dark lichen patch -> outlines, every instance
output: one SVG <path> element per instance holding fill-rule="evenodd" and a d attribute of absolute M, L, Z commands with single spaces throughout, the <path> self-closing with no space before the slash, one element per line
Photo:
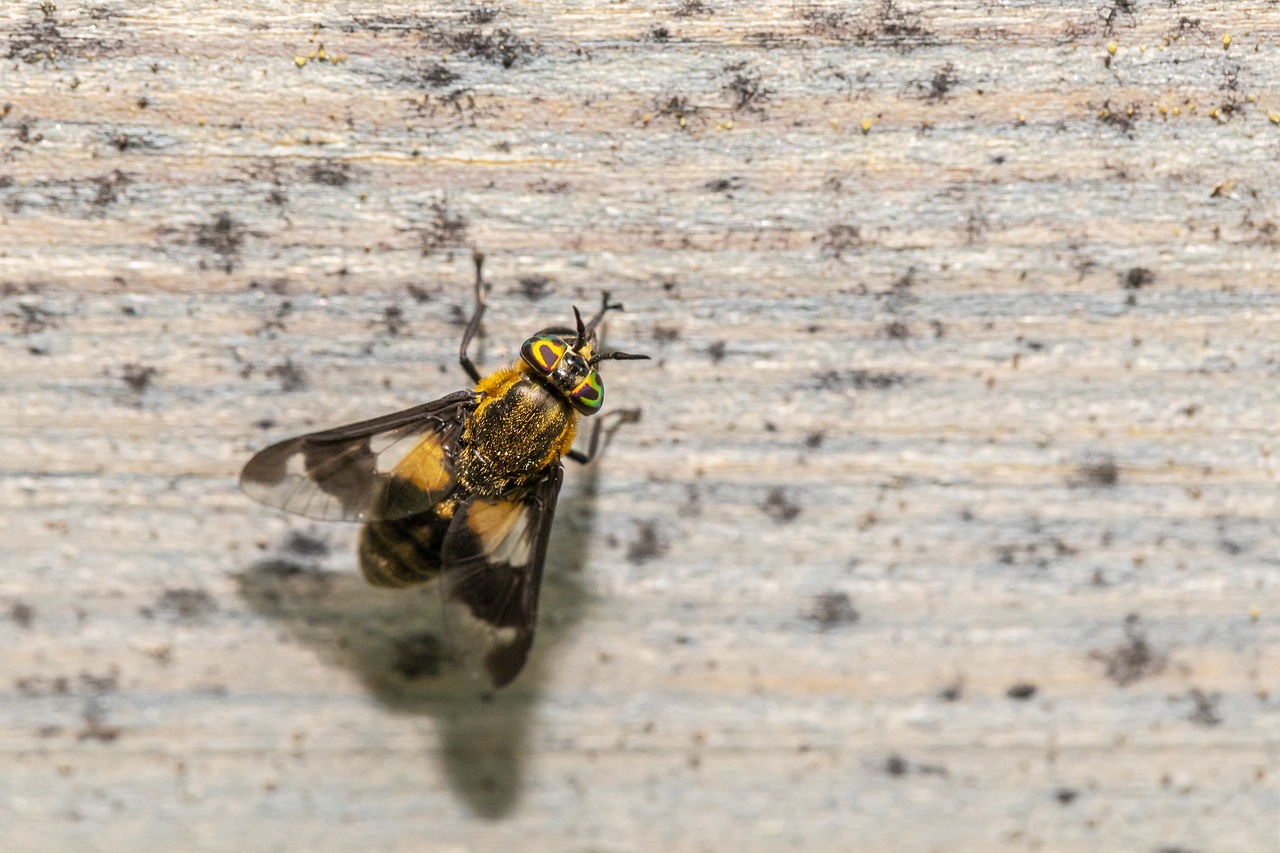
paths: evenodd
<path fill-rule="evenodd" d="M 77 734 L 77 740 L 94 740 L 106 743 L 115 742 L 123 732 L 122 727 L 110 725 L 107 720 L 107 706 L 100 698 L 90 698 L 85 701 L 82 712 L 83 727 Z"/>
<path fill-rule="evenodd" d="M 1119 483 L 1120 475 L 1120 470 L 1115 460 L 1109 457 L 1105 457 L 1094 461 L 1082 463 L 1077 466 L 1074 476 L 1068 479 L 1068 483 L 1072 485 L 1102 487 L 1106 488 L 1114 487 Z"/>
<path fill-rule="evenodd" d="M 1167 663 L 1167 656 L 1153 648 L 1148 641 L 1137 614 L 1129 614 L 1125 620 L 1123 628 L 1126 640 L 1108 651 L 1098 650 L 1092 651 L 1089 658 L 1105 662 L 1105 676 L 1119 686 L 1124 687 L 1163 670 Z"/>
<path fill-rule="evenodd" d="M 652 331 L 652 336 L 653 340 L 661 344 L 669 343 L 680 339 L 680 329 L 676 326 L 669 326 L 662 324 L 655 324 Z"/>
<path fill-rule="evenodd" d="M 717 340 L 709 345 L 707 349 L 708 357 L 712 363 L 719 363 L 725 357 L 727 349 L 727 343 L 722 340 Z"/>
<path fill-rule="evenodd" d="M 281 390 L 286 393 L 294 392 L 305 388 L 307 383 L 305 371 L 290 359 L 266 369 L 266 376 L 279 379 Z"/>
<path fill-rule="evenodd" d="M 962 680 L 958 680 L 938 691 L 938 697 L 944 701 L 949 702 L 956 702 L 962 698 L 964 686 Z"/>
<path fill-rule="evenodd" d="M 220 267 L 227 273 L 233 272 L 242 250 L 249 232 L 241 222 L 237 220 L 227 211 L 221 211 L 213 216 L 209 221 L 195 224 L 189 228 L 189 241 L 197 247 L 207 250 L 217 257 Z M 171 234 L 174 229 L 161 229 L 161 235 Z M 205 268 L 205 261 L 200 261 L 201 268 Z"/>
<path fill-rule="evenodd" d="M 862 15 L 851 14 L 847 9 L 825 4 L 812 4 L 801 7 L 798 11 L 807 32 L 813 35 L 850 42 L 863 46 L 877 44 L 904 51 L 935 42 L 933 33 L 926 27 L 921 15 L 917 11 L 904 9 L 894 0 L 882 0 Z"/>
<path fill-rule="evenodd" d="M 910 773 L 925 775 L 948 776 L 948 771 L 940 765 L 935 765 L 910 762 L 896 752 L 890 754 L 883 764 L 882 769 L 885 774 L 894 777 L 903 777 Z"/>
<path fill-rule="evenodd" d="M 457 73 L 441 62 L 430 61 L 415 63 L 399 75 L 395 82 L 421 89 L 440 89 L 448 87 L 459 79 L 461 75 Z"/>
<path fill-rule="evenodd" d="M 743 182 L 741 178 L 737 176 L 731 176 L 729 177 L 714 179 L 703 184 L 704 188 L 712 192 L 721 193 L 731 198 L 733 192 L 743 187 Z"/>
<path fill-rule="evenodd" d="M 442 249 L 452 249 L 465 247 L 467 243 L 469 222 L 465 216 L 450 209 L 446 201 L 438 200 L 431 203 L 430 214 L 430 222 L 419 231 L 421 253 L 425 256 Z"/>
<path fill-rule="evenodd" d="M 121 170 L 117 169 L 107 174 L 92 179 L 91 184 L 94 189 L 93 195 L 89 202 L 90 206 L 100 212 L 118 202 L 124 189 L 131 183 L 131 178 Z"/>
<path fill-rule="evenodd" d="M 1221 724 L 1223 720 L 1219 713 L 1219 703 L 1222 695 L 1216 693 L 1208 694 L 1197 688 L 1192 688 L 1186 696 L 1193 704 L 1193 710 L 1186 718 L 1195 724 L 1206 727 L 1212 727 Z"/>
<path fill-rule="evenodd" d="M 1033 540 L 1025 543 L 1000 545 L 995 548 L 998 561 L 1003 565 L 1032 566 L 1039 569 L 1045 569 L 1053 562 L 1076 555 L 1079 550 L 1058 536 L 1035 531 L 1039 535 Z"/>
<path fill-rule="evenodd" d="M 492 25 L 504 14 L 500 8 L 492 6 L 477 6 L 466 9 L 459 15 L 434 14 L 428 15 L 394 15 L 384 14 L 353 16 L 346 30 L 370 32 L 376 35 L 385 34 L 417 39 L 421 48 L 428 52 L 463 56 L 510 68 L 535 56 L 539 52 L 534 43 L 505 27 Z"/>
<path fill-rule="evenodd" d="M 722 88 L 731 97 L 730 110 L 737 111 L 761 112 L 763 104 L 767 103 L 772 93 L 771 89 L 764 85 L 762 74 L 756 69 L 744 61 L 726 65 L 721 72 L 724 78 Z"/>
<path fill-rule="evenodd" d="M 863 248 L 866 244 L 862 235 L 860 226 L 844 223 L 836 223 L 829 226 L 826 231 L 813 238 L 823 253 L 839 260 L 843 259 L 845 254 Z"/>
<path fill-rule="evenodd" d="M 912 333 L 908 324 L 900 320 L 895 320 L 885 324 L 882 328 L 882 333 L 887 339 L 894 340 L 904 341 L 912 337 Z"/>
<path fill-rule="evenodd" d="M 189 588 L 166 589 L 158 599 L 154 607 L 154 613 L 178 623 L 202 623 L 218 610 L 215 599 L 205 590 Z"/>
<path fill-rule="evenodd" d="M 1133 137 L 1135 129 L 1143 114 L 1142 104 L 1136 102 L 1132 102 L 1124 106 L 1112 106 L 1108 98 L 1096 110 L 1095 115 L 1098 123 L 1118 131 L 1131 138 Z"/>
<path fill-rule="evenodd" d="M 131 363 L 123 366 L 121 373 L 121 379 L 131 392 L 136 395 L 141 395 L 147 391 L 154 379 L 159 373 L 158 369 L 151 366 Z"/>
<path fill-rule="evenodd" d="M 1153 285 L 1156 279 L 1156 274 L 1146 267 L 1137 266 L 1129 269 L 1119 275 L 1120 285 L 1127 290 L 1138 290 Z"/>
<path fill-rule="evenodd" d="M 668 543 L 659 535 L 654 522 L 642 522 L 637 525 L 637 538 L 629 543 L 626 552 L 626 559 L 633 564 L 640 564 L 664 555 L 668 549 Z"/>
<path fill-rule="evenodd" d="M 18 693 L 29 698 L 70 695 L 72 686 L 69 678 L 61 676 L 50 677 L 44 676 L 28 676 L 15 679 L 14 686 Z"/>
<path fill-rule="evenodd" d="M 676 18 L 702 17 L 713 15 L 715 10 L 711 5 L 701 0 L 681 0 L 672 13 Z"/>
<path fill-rule="evenodd" d="M 700 108 L 691 102 L 684 94 L 667 92 L 656 96 L 652 103 L 651 114 L 660 117 L 672 119 L 680 129 L 688 129 L 689 121 L 700 113 Z M 645 116 L 645 122 L 649 121 L 649 116 Z"/>
<path fill-rule="evenodd" d="M 1006 696 L 1011 699 L 1018 701 L 1027 701 L 1034 697 L 1038 692 L 1037 685 L 1027 682 L 1021 682 L 1011 685 L 1006 691 Z"/>
<path fill-rule="evenodd" d="M 787 497 L 785 489 L 778 487 L 771 489 L 760 509 L 776 523 L 789 523 L 795 520 L 803 510 L 799 504 L 793 502 Z"/>
<path fill-rule="evenodd" d="M 949 62 L 936 70 L 927 84 L 920 84 L 919 87 L 923 92 L 926 99 L 933 102 L 939 102 L 947 98 L 959 81 L 955 71 L 954 63 Z"/>
<path fill-rule="evenodd" d="M 827 433 L 823 430 L 817 430 L 809 433 L 805 436 L 804 443 L 805 450 L 815 450 L 821 447 L 825 440 Z"/>
<path fill-rule="evenodd" d="M 805 618 L 815 623 L 820 631 L 827 631 L 841 626 L 855 624 L 860 617 L 849 596 L 843 592 L 828 591 L 814 597 Z"/>
<path fill-rule="evenodd" d="M 339 160 L 323 159 L 313 163 L 305 169 L 305 179 L 313 183 L 334 187 L 345 187 L 351 180 L 351 169 L 348 163 Z"/>
<path fill-rule="evenodd" d="M 1079 797 L 1079 792 L 1075 789 L 1064 787 L 1059 787 L 1054 792 L 1054 798 L 1060 805 L 1067 806 L 1074 802 Z"/>
<path fill-rule="evenodd" d="M 409 680 L 438 677 L 441 673 L 443 664 L 447 657 L 443 643 L 434 633 L 422 632 L 395 640 L 392 648 L 393 658 L 392 669 L 402 677 Z"/>
<path fill-rule="evenodd" d="M 15 333 L 21 336 L 28 336 L 57 328 L 60 322 L 58 315 L 48 310 L 36 305 L 24 303 L 17 303 L 13 311 L 6 312 L 5 316 L 9 319 Z"/>
<path fill-rule="evenodd" d="M 397 305 L 389 305 L 384 310 L 377 323 L 388 336 L 395 337 L 402 335 L 408 329 L 409 324 L 402 308 Z"/>
<path fill-rule="evenodd" d="M 551 292 L 551 282 L 548 277 L 539 275 L 523 276 L 518 281 L 518 286 L 520 291 L 527 300 L 534 301 L 540 300 Z"/>
<path fill-rule="evenodd" d="M 35 609 L 30 605 L 25 602 L 17 601 L 11 604 L 9 611 L 9 618 L 19 627 L 25 629 L 30 629 L 34 623 L 35 613 Z"/>
<path fill-rule="evenodd" d="M 67 58 L 85 59 L 99 56 L 108 51 L 118 49 L 124 43 L 118 40 L 108 40 L 70 35 L 59 24 L 55 3 L 46 0 L 40 4 L 41 18 L 24 21 L 13 30 L 9 38 L 6 58 L 32 64 L 44 62 L 55 63 Z"/>
<path fill-rule="evenodd" d="M 854 390 L 887 390 L 913 384 L 918 378 L 904 373 L 866 370 L 862 369 L 841 371 L 832 369 L 819 372 L 814 375 L 811 387 L 815 390 L 828 392 Z"/>

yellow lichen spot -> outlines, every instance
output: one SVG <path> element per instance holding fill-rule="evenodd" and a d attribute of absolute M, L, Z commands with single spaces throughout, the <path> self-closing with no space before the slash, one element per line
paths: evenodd
<path fill-rule="evenodd" d="M 1216 119 L 1219 117 L 1219 111 L 1216 107 L 1208 113 L 1209 117 Z"/>
<path fill-rule="evenodd" d="M 1172 228 L 1173 235 L 1176 237 L 1181 236 L 1182 232 L 1182 227 L 1175 224 Z"/>
<path fill-rule="evenodd" d="M 314 60 L 318 57 L 315 51 L 311 51 L 308 55 L 308 59 Z"/>
<path fill-rule="evenodd" d="M 734 122 L 731 120 L 724 122 L 725 130 L 732 130 L 734 127 Z"/>
<path fill-rule="evenodd" d="M 1255 622 L 1259 621 L 1261 614 L 1260 609 L 1256 606 L 1251 606 L 1249 610 L 1249 617 L 1251 621 Z"/>
<path fill-rule="evenodd" d="M 1163 116 L 1166 116 L 1169 112 L 1167 107 L 1161 103 L 1157 108 L 1158 112 Z"/>
<path fill-rule="evenodd" d="M 1280 125 L 1280 113 L 1271 112 L 1268 117 L 1271 123 L 1275 124 Z"/>
<path fill-rule="evenodd" d="M 325 50 L 322 45 L 318 48 L 317 55 L 319 59 L 324 60 L 328 58 L 327 54 Z"/>
<path fill-rule="evenodd" d="M 1148 47 L 1144 44 L 1140 45 L 1139 45 L 1138 49 L 1140 53 L 1144 53 L 1147 48 Z"/>
<path fill-rule="evenodd" d="M 1172 113 L 1175 117 L 1180 116 L 1181 112 L 1181 107 L 1176 106 L 1172 108 Z"/>
<path fill-rule="evenodd" d="M 1229 33 L 1225 33 L 1222 37 L 1222 44 L 1225 50 L 1230 47 L 1232 40 L 1232 35 Z"/>
<path fill-rule="evenodd" d="M 830 121 L 831 129 L 838 130 L 840 126 L 839 120 L 833 117 Z"/>
<path fill-rule="evenodd" d="M 1111 55 L 1115 55 L 1118 49 L 1118 44 L 1114 41 L 1109 41 L 1106 46 L 1107 53 Z"/>
<path fill-rule="evenodd" d="M 861 131 L 864 135 L 869 133 L 869 132 L 872 127 L 873 123 L 870 118 L 865 118 L 861 120 L 860 125 Z"/>
<path fill-rule="evenodd" d="M 645 113 L 641 118 L 642 123 L 645 125 L 649 124 L 652 120 L 652 113 Z"/>
<path fill-rule="evenodd" d="M 678 117 L 678 123 L 681 128 L 685 128 L 687 125 L 687 119 L 683 116 Z"/>
<path fill-rule="evenodd" d="M 1023 113 L 1018 113 L 1016 116 L 1016 120 L 1017 124 L 1021 125 L 1025 125 L 1027 122 L 1027 116 Z"/>
<path fill-rule="evenodd" d="M 203 127 L 206 125 L 206 120 L 202 117 L 197 119 L 197 122 L 198 126 Z"/>
<path fill-rule="evenodd" d="M 301 69 L 308 61 L 307 57 L 301 55 L 297 55 L 294 59 L 295 65 Z"/>

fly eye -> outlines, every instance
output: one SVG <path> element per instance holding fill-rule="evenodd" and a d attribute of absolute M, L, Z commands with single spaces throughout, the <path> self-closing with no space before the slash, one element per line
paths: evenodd
<path fill-rule="evenodd" d="M 539 334 L 526 340 L 521 348 L 521 356 L 525 362 L 543 374 L 549 374 L 553 372 L 569 350 L 568 346 L 564 340 L 556 336 L 547 334 Z"/>
<path fill-rule="evenodd" d="M 603 383 L 598 371 L 593 369 L 569 392 L 568 396 L 571 403 L 578 412 L 588 416 L 597 413 L 601 408 L 603 401 Z"/>

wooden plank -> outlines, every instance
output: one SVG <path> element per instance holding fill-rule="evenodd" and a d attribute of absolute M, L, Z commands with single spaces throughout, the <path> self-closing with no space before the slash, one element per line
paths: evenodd
<path fill-rule="evenodd" d="M 1280 121 L 1280 15 L 1271 4 L 764 2 L 464 4 L 167 1 L 139 9 L 117 2 L 11 3 L 0 9 L 0 459 L 0 530 L 9 560 L 0 580 L 0 844 L 4 849 L 773 850 L 1269 850 L 1280 842 L 1275 455 Z M 597 466 L 570 471 L 558 516 L 534 659 L 512 688 L 486 696 L 446 659 L 433 590 L 397 594 L 365 587 L 354 569 L 352 529 L 284 517 L 251 504 L 234 486 L 239 465 L 271 439 L 401 408 L 463 387 L 455 356 L 475 245 L 487 253 L 495 294 L 480 355 L 488 367 L 508 361 L 521 339 L 609 289 L 628 306 L 607 328 L 615 346 L 653 353 L 655 362 L 607 366 L 610 404 L 644 407 Z"/>

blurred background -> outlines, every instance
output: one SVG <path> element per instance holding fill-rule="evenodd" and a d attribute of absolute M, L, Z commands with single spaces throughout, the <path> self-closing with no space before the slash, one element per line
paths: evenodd
<path fill-rule="evenodd" d="M 0 8 L 0 645 L 0 847 L 9 850 L 925 850 L 1259 851 L 1280 847 L 1280 613 L 1275 532 L 1280 356 L 1280 12 L 1269 2 L 707 2 L 415 3 L 12 1 Z M 234 478 L 251 453 L 275 440 L 408 407 L 467 386 L 455 355 L 472 295 L 470 250 L 485 251 L 494 288 L 476 360 L 487 370 L 509 363 L 523 338 L 612 292 L 628 309 L 608 318 L 606 342 L 655 360 L 605 365 L 609 408 L 643 408 L 592 467 L 570 466 L 558 510 L 533 657 L 519 680 L 498 694 L 476 685 L 452 660 L 433 588 L 396 593 L 365 586 L 353 555 L 356 528 L 284 516 L 242 496 Z"/>

